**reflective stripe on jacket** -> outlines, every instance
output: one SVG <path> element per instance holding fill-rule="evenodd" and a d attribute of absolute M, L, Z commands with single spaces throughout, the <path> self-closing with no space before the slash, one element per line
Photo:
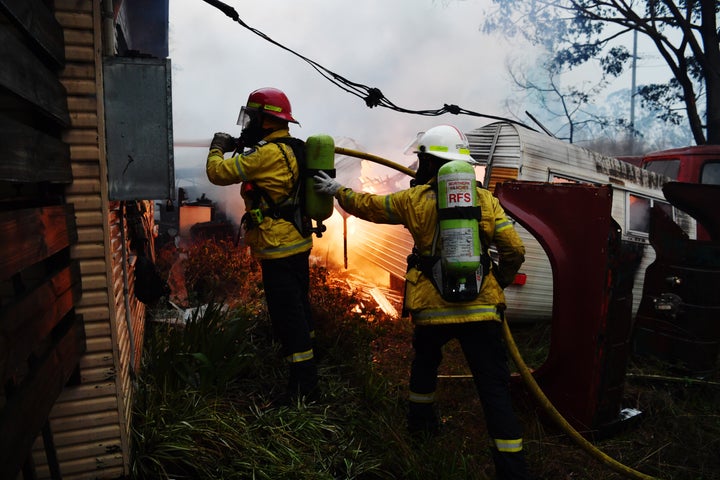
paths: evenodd
<path fill-rule="evenodd" d="M 263 139 L 266 143 L 250 150 L 243 154 L 238 154 L 226 159 L 221 151 L 217 149 L 210 150 L 207 158 L 206 171 L 209 181 L 217 185 L 228 185 L 251 181 L 259 188 L 264 190 L 275 203 L 279 203 L 289 196 L 299 175 L 299 170 L 296 158 L 290 146 L 271 142 L 275 139 L 289 136 L 289 129 L 276 130 Z M 254 255 L 259 258 L 270 259 L 287 257 L 311 249 L 313 244 L 312 236 L 302 237 L 292 223 L 284 219 L 265 217 L 260 224 L 245 232 L 245 243 L 250 246 Z M 252 208 L 250 199 L 243 194 L 246 210 Z M 269 205 L 260 205 L 264 209 Z"/>
<path fill-rule="evenodd" d="M 481 208 L 480 237 L 485 248 L 494 242 L 499 255 L 499 272 L 492 271 L 487 274 L 477 298 L 473 301 L 452 303 L 444 300 L 428 278 L 418 268 L 411 268 L 406 275 L 405 307 L 411 314 L 413 322 L 417 324 L 438 324 L 490 320 L 499 320 L 497 307 L 505 302 L 504 293 L 498 282 L 496 274 L 507 284 L 512 280 L 524 261 L 524 246 L 497 199 L 486 189 L 478 188 L 478 204 Z M 339 190 L 336 196 L 341 207 L 347 212 L 360 218 L 376 223 L 403 224 L 410 232 L 420 255 L 430 255 L 437 222 L 437 196 L 431 185 L 422 185 L 388 195 L 378 195 L 355 192 L 347 187 Z"/>

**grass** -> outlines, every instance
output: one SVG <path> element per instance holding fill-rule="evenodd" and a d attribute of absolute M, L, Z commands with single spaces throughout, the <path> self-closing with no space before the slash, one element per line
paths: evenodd
<path fill-rule="evenodd" d="M 387 317 L 358 292 L 349 291 L 339 278 L 342 272 L 329 272 L 317 266 L 312 269 L 312 299 L 317 324 L 317 350 L 323 395 L 319 401 L 284 406 L 273 403 L 285 382 L 285 367 L 278 355 L 264 307 L 257 265 L 241 253 L 230 262 L 225 253 L 215 254 L 224 245 L 202 250 L 206 262 L 194 262 L 204 268 L 219 260 L 236 281 L 231 288 L 193 300 L 207 302 L 208 308 L 192 316 L 184 327 L 153 321 L 148 323 L 142 372 L 138 382 L 133 423 L 133 478 L 146 479 L 478 479 L 493 478 L 482 411 L 457 343 L 448 343 L 440 373 L 438 409 L 443 425 L 441 436 L 424 442 L 415 442 L 406 434 L 404 422 L 411 349 L 412 326 L 406 320 Z M 624 395 L 627 404 L 643 411 L 640 420 L 617 434 L 595 442 L 607 455 L 647 474 L 667 480 L 720 480 L 720 379 L 716 373 L 703 379 L 683 379 L 662 366 L 630 362 Z M 525 448 L 532 471 L 539 479 L 617 479 L 624 478 L 582 451 L 566 434 L 549 422 L 520 382 L 513 389 L 517 410 L 525 428 Z M 526 361 L 533 366 L 542 361 L 547 349 L 547 326 L 514 327 L 515 339 Z M 203 273 L 192 272 L 187 275 L 201 285 Z M 213 272 L 215 289 L 226 283 Z M 152 313 L 158 318 L 167 313 L 159 310 Z"/>

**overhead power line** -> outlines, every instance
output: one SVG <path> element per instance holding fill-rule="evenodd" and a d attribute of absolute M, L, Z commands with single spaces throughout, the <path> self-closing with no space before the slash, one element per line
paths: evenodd
<path fill-rule="evenodd" d="M 267 35 L 245 23 L 234 8 L 218 0 L 202 0 L 216 8 L 243 27 L 267 41 L 305 61 L 315 69 L 318 73 L 344 91 L 362 99 L 369 108 L 378 107 L 384 107 L 398 112 L 426 116 L 438 116 L 448 113 L 456 115 L 465 115 L 488 118 L 517 124 L 528 128 L 532 128 L 520 122 L 508 118 L 475 112 L 452 104 L 444 104 L 442 108 L 425 110 L 414 110 L 403 108 L 394 104 L 383 94 L 379 88 L 367 86 L 350 80 L 328 69 L 316 62 L 274 40 Z"/>

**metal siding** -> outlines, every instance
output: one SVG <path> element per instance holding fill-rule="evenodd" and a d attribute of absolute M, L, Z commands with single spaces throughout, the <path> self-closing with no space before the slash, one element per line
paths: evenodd
<path fill-rule="evenodd" d="M 500 177 L 504 177 L 508 168 L 519 168 L 518 180 L 547 182 L 551 173 L 602 184 L 611 184 L 613 188 L 612 216 L 619 224 L 626 240 L 642 243 L 646 246 L 644 255 L 635 277 L 633 292 L 633 316 L 637 310 L 642 294 L 642 286 L 645 268 L 655 259 L 655 253 L 646 238 L 628 235 L 625 223 L 626 213 L 626 196 L 629 191 L 651 198 L 665 201 L 660 187 L 666 178 L 633 167 L 619 160 L 553 138 L 541 133 L 506 123 L 494 123 L 467 133 L 472 156 L 481 163 L 492 161 L 493 168 L 499 168 Z M 520 270 L 528 276 L 526 285 L 508 287 L 505 291 L 508 303 L 508 318 L 534 320 L 551 318 L 552 280 L 550 264 L 542 247 L 521 225 L 515 225 L 526 246 L 526 261 Z M 681 216 L 676 222 L 694 239 L 695 233 L 694 222 L 687 216 Z M 494 185 L 492 175 L 490 184 Z"/>
<path fill-rule="evenodd" d="M 404 279 L 407 267 L 407 257 L 411 252 L 414 243 L 409 231 L 400 225 L 390 225 L 372 224 L 358 219 L 359 227 L 348 240 L 348 248 L 357 263 L 368 261 L 384 269 L 390 274 L 400 279 Z"/>
<path fill-rule="evenodd" d="M 83 285 L 82 299 L 76 310 L 84 318 L 87 335 L 87 351 L 80 361 L 80 384 L 65 388 L 54 408 L 50 418 L 62 474 L 65 480 L 115 478 L 129 474 L 131 404 L 133 399 L 129 361 L 130 355 L 123 283 L 121 230 L 117 213 L 118 204 L 108 201 L 107 168 L 105 156 L 103 103 L 96 100 L 102 97 L 102 72 L 100 67 L 101 21 L 100 2 L 88 0 L 55 0 L 56 17 L 65 30 L 67 65 L 60 78 L 67 90 L 72 128 L 62 134 L 64 141 L 70 145 L 74 182 L 66 190 L 75 206 L 77 223 L 80 233 L 79 243 L 72 249 L 72 256 L 80 261 Z M 142 345 L 145 307 L 133 298 L 129 302 L 137 349 Z M 41 441 L 38 437 L 33 452 L 39 478 L 50 478 Z M 152 207 L 147 216 L 152 220 Z"/>
<path fill-rule="evenodd" d="M 103 65 L 108 167 L 109 195 L 112 200 L 174 199 L 174 179 L 172 139 L 172 113 L 170 107 L 170 59 L 106 57 Z"/>

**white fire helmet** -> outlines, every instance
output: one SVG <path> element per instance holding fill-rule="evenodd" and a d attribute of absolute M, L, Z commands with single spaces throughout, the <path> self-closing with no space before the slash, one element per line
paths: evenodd
<path fill-rule="evenodd" d="M 458 160 L 470 163 L 475 163 L 470 155 L 469 144 L 467 138 L 460 130 L 453 126 L 449 125 L 440 125 L 431 128 L 425 132 L 420 132 L 415 140 L 406 148 L 405 153 L 426 153 L 447 160 Z"/>

